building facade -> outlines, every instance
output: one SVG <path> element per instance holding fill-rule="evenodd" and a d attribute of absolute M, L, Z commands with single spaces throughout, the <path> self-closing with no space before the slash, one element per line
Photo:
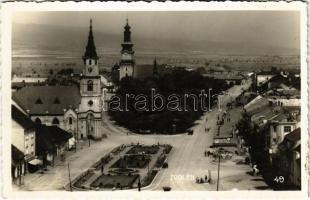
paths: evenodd
<path fill-rule="evenodd" d="M 35 142 L 36 138 L 35 131 L 34 123 L 21 111 L 16 107 L 13 104 L 12 106 L 12 145 L 13 145 L 20 151 L 24 154 L 26 163 L 27 162 L 31 162 L 34 158 L 35 160 Z"/>

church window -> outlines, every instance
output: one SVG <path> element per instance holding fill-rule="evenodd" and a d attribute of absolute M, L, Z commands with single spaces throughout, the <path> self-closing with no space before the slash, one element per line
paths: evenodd
<path fill-rule="evenodd" d="M 41 99 L 40 100 L 40 96 L 36 101 L 35 104 L 42 104 L 43 103 Z"/>
<path fill-rule="evenodd" d="M 88 105 L 91 106 L 93 105 L 93 101 L 91 99 L 89 102 L 88 100 Z"/>
<path fill-rule="evenodd" d="M 40 118 L 36 118 L 35 121 L 36 124 L 41 124 L 41 122 Z"/>
<path fill-rule="evenodd" d="M 54 104 L 60 104 L 60 102 L 57 96 L 54 100 Z"/>
<path fill-rule="evenodd" d="M 291 132 L 291 126 L 284 126 L 284 131 L 285 133 L 290 132 Z"/>
<path fill-rule="evenodd" d="M 89 80 L 87 83 L 87 91 L 93 91 L 93 81 Z"/>
<path fill-rule="evenodd" d="M 54 118 L 52 122 L 52 125 L 57 126 L 59 125 L 59 120 L 56 118 Z"/>
<path fill-rule="evenodd" d="M 69 124 L 71 125 L 73 121 L 71 116 L 69 119 Z"/>

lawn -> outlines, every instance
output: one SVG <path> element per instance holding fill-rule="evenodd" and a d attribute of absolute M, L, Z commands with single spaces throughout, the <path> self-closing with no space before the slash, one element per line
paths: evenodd
<path fill-rule="evenodd" d="M 126 155 L 123 157 L 117 160 L 111 167 L 112 168 L 145 168 L 150 161 L 151 160 L 150 156 L 146 155 L 136 154 L 132 154 L 134 155 Z"/>
<path fill-rule="evenodd" d="M 149 146 L 136 145 L 130 149 L 126 154 L 143 154 L 141 153 L 148 154 L 156 154 L 159 150 L 159 146 L 155 145 L 151 146 Z"/>
<path fill-rule="evenodd" d="M 92 183 L 91 184 L 90 186 L 93 187 L 98 188 L 96 187 L 103 188 L 114 188 L 112 187 L 121 188 L 131 188 L 135 181 L 137 180 L 138 176 L 139 175 L 134 175 L 130 176 L 122 175 L 101 175 Z"/>

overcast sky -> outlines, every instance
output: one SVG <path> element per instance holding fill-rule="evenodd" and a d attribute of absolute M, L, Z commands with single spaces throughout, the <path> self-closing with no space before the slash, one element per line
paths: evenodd
<path fill-rule="evenodd" d="M 94 31 L 99 30 L 107 33 L 118 34 L 122 32 L 126 17 L 128 17 L 133 33 L 137 37 L 142 36 L 149 37 L 176 38 L 182 40 L 213 41 L 220 42 L 238 42 L 262 44 L 267 44 L 272 46 L 299 49 L 299 13 L 291 11 L 203 11 L 201 12 L 25 12 L 15 13 L 13 20 L 14 23 L 33 24 L 43 24 L 80 27 L 89 27 L 89 18 L 93 19 Z"/>

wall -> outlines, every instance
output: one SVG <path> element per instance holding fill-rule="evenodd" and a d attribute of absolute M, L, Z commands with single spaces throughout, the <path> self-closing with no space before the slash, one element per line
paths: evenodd
<path fill-rule="evenodd" d="M 25 145 L 24 140 L 25 142 L 24 128 L 18 124 L 18 123 L 13 120 L 12 121 L 12 144 L 22 152 L 25 152 Z"/>
<path fill-rule="evenodd" d="M 267 99 L 275 105 L 277 105 L 281 106 L 282 103 L 282 106 L 294 106 L 299 107 L 300 105 L 300 99 L 294 98 L 295 99 L 280 98 L 274 99 L 270 98 L 272 99 Z"/>
<path fill-rule="evenodd" d="M 34 158 L 35 154 L 35 131 L 33 130 L 29 131 L 25 131 L 25 153 L 24 151 L 25 156 L 25 160 L 29 160 L 33 158 Z"/>
<path fill-rule="evenodd" d="M 297 122 L 275 122 L 270 125 L 270 145 L 269 149 L 272 149 L 272 153 L 276 153 L 278 145 L 284 140 L 284 137 L 292 131 L 299 127 L 301 125 Z M 286 126 L 290 126 L 291 127 L 291 131 L 287 132 L 284 131 L 284 127 Z"/>

